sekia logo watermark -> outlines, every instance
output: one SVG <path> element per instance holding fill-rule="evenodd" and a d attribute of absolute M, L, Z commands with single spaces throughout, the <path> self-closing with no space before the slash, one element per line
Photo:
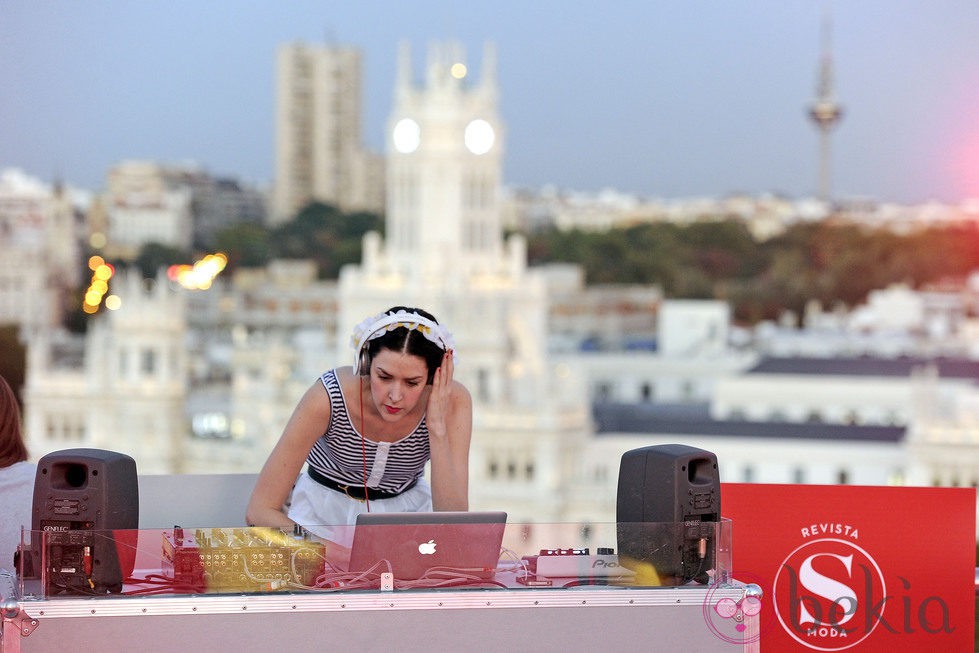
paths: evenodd
<path fill-rule="evenodd" d="M 880 627 L 894 633 L 949 632 L 949 608 L 941 598 L 932 596 L 918 602 L 912 600 L 910 583 L 902 578 L 901 593 L 889 595 L 883 572 L 874 558 L 863 548 L 855 543 L 859 535 L 857 530 L 837 525 L 836 529 L 803 529 L 803 537 L 813 537 L 789 553 L 778 569 L 773 585 L 772 598 L 776 616 L 784 629 L 793 639 L 811 649 L 822 651 L 839 651 L 858 645 Z M 843 535 L 843 538 L 818 537 L 823 534 Z"/>
<path fill-rule="evenodd" d="M 740 574 L 734 574 L 739 584 L 715 583 L 709 587 L 703 605 L 703 615 L 708 628 L 718 639 L 732 644 L 743 645 L 760 641 L 762 631 L 766 630 L 768 624 L 762 624 L 761 619 L 763 595 L 762 586 L 758 579 Z"/>
<path fill-rule="evenodd" d="M 726 577 L 759 585 L 764 592 L 760 616 L 760 647 L 766 651 L 834 652 L 879 651 L 970 651 L 974 649 L 976 593 L 972 575 L 975 568 L 976 496 L 975 488 L 782 484 L 724 484 L 726 517 L 732 520 L 738 541 L 731 552 L 740 572 Z M 762 581 L 741 578 L 746 569 L 762 577 Z"/>

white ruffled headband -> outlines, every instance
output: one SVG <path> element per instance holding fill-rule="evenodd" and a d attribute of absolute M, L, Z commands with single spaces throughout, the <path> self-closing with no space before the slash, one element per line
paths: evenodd
<path fill-rule="evenodd" d="M 398 328 L 406 328 L 410 331 L 415 330 L 422 334 L 426 339 L 447 351 L 454 349 L 454 339 L 451 333 L 441 325 L 417 313 L 404 310 L 400 310 L 394 313 L 383 313 L 365 319 L 356 326 L 351 337 L 351 344 L 356 353 L 354 368 L 357 369 L 361 352 L 368 342 Z"/>

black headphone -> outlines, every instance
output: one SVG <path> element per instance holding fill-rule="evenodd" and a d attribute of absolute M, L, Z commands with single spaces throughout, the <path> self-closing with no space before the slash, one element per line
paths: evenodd
<path fill-rule="evenodd" d="M 357 357 L 354 371 L 355 375 L 365 375 L 369 374 L 371 358 L 368 349 L 368 341 L 365 341 L 359 352 Z"/>

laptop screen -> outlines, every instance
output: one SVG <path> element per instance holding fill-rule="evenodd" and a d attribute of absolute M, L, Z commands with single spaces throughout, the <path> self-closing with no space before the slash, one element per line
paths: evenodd
<path fill-rule="evenodd" d="M 445 512 L 363 513 L 358 516 L 350 553 L 349 572 L 379 574 L 391 571 L 396 580 L 491 578 L 498 567 L 507 514 L 501 511 L 475 511 L 471 512 Z"/>

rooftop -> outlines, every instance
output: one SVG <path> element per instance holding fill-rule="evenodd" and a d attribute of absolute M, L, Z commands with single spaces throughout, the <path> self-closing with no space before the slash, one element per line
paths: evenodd
<path fill-rule="evenodd" d="M 615 433 L 694 435 L 776 439 L 851 441 L 890 443 L 897 443 L 903 440 L 906 430 L 904 426 L 866 426 L 804 422 L 763 422 L 736 420 L 712 420 L 705 405 L 697 404 L 683 405 L 599 403 L 593 405 L 592 410 L 598 436 Z"/>
<path fill-rule="evenodd" d="M 974 379 L 979 380 L 979 361 L 966 359 L 906 357 L 889 359 L 872 357 L 774 357 L 763 359 L 755 366 L 745 373 L 750 374 L 783 374 L 847 376 L 908 377 L 916 370 L 928 365 L 934 365 L 941 378 Z"/>

